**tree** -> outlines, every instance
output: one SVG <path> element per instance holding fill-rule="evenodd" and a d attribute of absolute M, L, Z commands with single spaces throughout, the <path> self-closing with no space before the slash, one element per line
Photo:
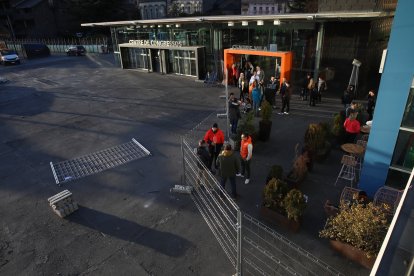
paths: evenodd
<path fill-rule="evenodd" d="M 292 13 L 298 13 L 305 12 L 306 10 L 307 0 L 288 0 L 287 3 L 287 4 L 289 8 Z"/>
<path fill-rule="evenodd" d="M 121 0 L 63 0 L 66 6 L 69 13 L 76 18 L 82 22 L 91 22 L 108 21 L 113 20 L 120 14 L 116 11 L 121 5 Z"/>

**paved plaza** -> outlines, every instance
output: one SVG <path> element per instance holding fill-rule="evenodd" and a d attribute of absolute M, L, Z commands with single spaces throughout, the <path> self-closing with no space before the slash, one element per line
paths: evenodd
<path fill-rule="evenodd" d="M 120 69 L 114 62 L 112 55 L 88 55 L 84 57 L 53 56 L 49 58 L 23 62 L 20 66 L 0 67 L 0 78 L 9 80 L 0 87 L 0 275 L 232 275 L 234 269 L 189 196 L 170 192 L 171 187 L 182 182 L 181 137 L 218 108 L 224 106 L 223 100 L 224 88 L 208 86 L 191 78 Z M 263 186 L 269 169 L 273 164 L 281 164 L 286 172 L 291 166 L 296 142 L 302 142 L 306 126 L 312 122 L 328 121 L 342 107 L 333 90 L 320 106 L 312 108 L 297 99 L 293 101 L 290 116 L 272 115 L 273 125 L 270 141 L 257 143 L 254 148 L 251 183 L 245 186 L 239 178 L 237 185 L 240 196 L 237 202 L 243 211 L 258 218 Z M 300 188 L 310 198 L 299 233 L 294 234 L 275 228 L 279 232 L 345 275 L 368 275 L 370 271 L 345 259 L 329 247 L 329 242 L 318 237 L 318 231 L 322 229 L 326 220 L 323 204 L 327 198 L 337 203 L 343 185 L 333 186 L 340 168 L 341 151 L 335 147 L 325 162 L 317 163 Z M 57 163 L 83 156 L 129 142 L 133 138 L 150 151 L 150 155 L 101 172 L 57 185 L 49 162 Z M 69 189 L 80 206 L 79 210 L 64 219 L 55 216 L 46 199 L 65 189 Z"/>

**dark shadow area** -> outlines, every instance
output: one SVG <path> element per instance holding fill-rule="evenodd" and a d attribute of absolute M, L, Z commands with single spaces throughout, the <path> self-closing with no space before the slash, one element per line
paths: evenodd
<path fill-rule="evenodd" d="M 14 115 L 19 116 L 33 116 L 48 111 L 53 103 L 55 97 L 53 94 L 40 91 L 33 88 L 12 86 L 7 86 L 7 89 L 2 91 L 0 94 L 0 114 Z"/>
<path fill-rule="evenodd" d="M 140 225 L 132 221 L 124 219 L 82 206 L 80 206 L 79 210 L 67 217 L 68 221 L 82 225 L 100 232 L 104 234 L 130 242 L 142 245 L 150 248 L 165 255 L 172 257 L 179 257 L 185 254 L 185 253 L 189 247 L 193 246 L 191 242 L 179 236 L 167 232 L 163 232 Z"/>

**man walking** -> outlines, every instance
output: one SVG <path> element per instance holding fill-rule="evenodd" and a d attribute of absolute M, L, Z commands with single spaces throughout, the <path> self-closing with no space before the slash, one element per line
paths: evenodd
<path fill-rule="evenodd" d="M 218 127 L 217 123 L 214 123 L 211 129 L 209 129 L 206 133 L 204 137 L 204 141 L 209 145 L 209 150 L 211 157 L 210 163 L 208 167 L 211 171 L 212 169 L 213 162 L 215 163 L 218 156 L 219 155 L 223 145 L 224 141 L 224 133 Z M 216 168 L 217 170 L 217 165 Z"/>
<path fill-rule="evenodd" d="M 245 184 L 249 184 L 250 180 L 250 175 L 251 173 L 250 166 L 252 155 L 253 147 L 252 143 L 251 138 L 248 134 L 244 133 L 242 133 L 241 138 L 240 154 L 241 160 L 241 173 L 238 173 L 237 176 L 244 177 L 246 171 L 246 177 Z"/>
<path fill-rule="evenodd" d="M 236 188 L 236 174 L 240 169 L 239 161 L 236 155 L 233 151 L 230 144 L 226 144 L 223 151 L 218 157 L 215 164 L 219 167 L 221 180 L 220 181 L 221 185 L 225 190 L 225 185 L 228 179 L 230 180 L 232 192 L 232 199 L 236 199 L 237 195 Z"/>

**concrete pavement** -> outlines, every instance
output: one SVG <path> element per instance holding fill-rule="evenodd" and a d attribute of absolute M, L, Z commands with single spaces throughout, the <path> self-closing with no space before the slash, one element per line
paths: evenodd
<path fill-rule="evenodd" d="M 52 57 L 48 60 L 29 61 L 19 66 L 0 67 L 0 76 L 10 81 L 0 86 L 0 239 L 0 273 L 7 275 L 39 274 L 142 275 L 231 275 L 234 271 L 227 258 L 188 196 L 170 193 L 169 189 L 180 182 L 182 170 L 180 144 L 180 137 L 222 104 L 223 89 L 206 87 L 201 83 L 185 77 L 151 74 L 117 68 L 111 55 L 89 55 L 85 57 Z M 304 132 L 308 123 L 329 120 L 329 113 L 340 107 L 338 100 L 328 100 L 314 110 L 307 107 L 305 103 L 294 100 L 290 116 L 272 115 L 273 127 L 270 142 L 255 144 L 252 182 L 248 185 L 237 183 L 241 197 L 238 201 L 242 210 L 256 217 L 261 203 L 261 193 L 268 170 L 272 164 L 281 164 L 287 172 L 292 164 L 295 143 L 303 141 Z M 298 234 L 287 233 L 282 229 L 275 229 L 346 275 L 368 275 L 367 270 L 341 257 L 330 249 L 327 241 L 319 238 L 317 234 L 324 224 L 323 201 L 328 198 L 334 201 L 338 199 L 342 187 L 333 187 L 340 165 L 341 151 L 334 149 L 324 163 L 316 164 L 301 188 L 309 197 L 309 204 L 304 217 L 301 230 Z M 49 164 L 81 156 L 130 141 L 133 137 L 152 152 L 152 156 L 107 171 L 65 184 L 61 187 L 56 186 Z M 69 189 L 82 207 L 67 219 L 58 218 L 48 205 L 47 198 L 63 189 Z"/>

